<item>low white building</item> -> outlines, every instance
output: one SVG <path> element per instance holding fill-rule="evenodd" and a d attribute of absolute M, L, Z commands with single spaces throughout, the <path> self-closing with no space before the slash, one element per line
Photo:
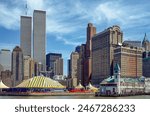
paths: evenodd
<path fill-rule="evenodd" d="M 125 77 L 121 77 L 120 74 L 120 68 L 118 64 L 117 63 L 114 69 L 114 75 L 109 77 L 101 82 L 100 85 L 100 94 L 108 95 L 121 94 L 141 94 L 145 92 L 145 79 L 142 75 L 142 77 L 135 78 Z M 146 84 L 149 86 L 150 88 L 150 84 Z"/>

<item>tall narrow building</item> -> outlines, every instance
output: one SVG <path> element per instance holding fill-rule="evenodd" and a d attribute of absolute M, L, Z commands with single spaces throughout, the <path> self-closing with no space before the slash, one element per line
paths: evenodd
<path fill-rule="evenodd" d="M 21 16 L 20 32 L 20 34 L 21 41 L 20 42 L 20 46 L 23 52 L 24 56 L 30 56 L 31 58 L 31 45 L 32 31 L 32 17 L 26 16 Z"/>
<path fill-rule="evenodd" d="M 63 60 L 64 59 L 61 58 L 57 59 L 54 63 L 54 75 L 63 75 Z"/>
<path fill-rule="evenodd" d="M 46 65 L 47 71 L 51 71 L 50 76 L 51 77 L 53 77 L 55 75 L 54 72 L 54 62 L 59 59 L 62 58 L 62 54 L 58 53 L 48 53 L 46 56 Z"/>
<path fill-rule="evenodd" d="M 23 81 L 24 77 L 23 62 L 23 54 L 22 49 L 18 46 L 17 46 L 13 49 L 12 56 L 12 72 L 13 86 L 15 86 L 19 84 Z"/>
<path fill-rule="evenodd" d="M 72 52 L 70 56 L 70 65 L 71 73 L 70 71 L 71 76 L 70 74 L 71 78 L 70 79 L 71 83 L 71 87 L 76 87 L 78 82 L 78 65 L 79 53 L 77 52 Z"/>
<path fill-rule="evenodd" d="M 33 17 L 33 57 L 36 62 L 40 62 L 43 66 L 43 71 L 47 70 L 46 69 L 46 11 L 34 10 Z"/>
<path fill-rule="evenodd" d="M 82 44 L 80 47 L 79 57 L 78 62 L 78 82 L 79 80 L 84 87 L 87 83 L 88 79 L 88 78 L 85 77 L 85 73 L 87 72 L 85 72 L 87 68 L 85 64 L 85 58 L 86 52 L 85 54 L 86 50 L 86 44 Z"/>
<path fill-rule="evenodd" d="M 94 27 L 92 23 L 88 23 L 87 30 L 87 34 L 86 47 L 86 55 L 87 59 L 88 57 L 92 57 L 92 38 L 96 33 L 96 27 Z"/>
<path fill-rule="evenodd" d="M 86 56 L 85 63 L 85 68 L 86 66 L 84 73 L 85 71 L 84 77 L 85 75 L 84 80 L 84 85 L 88 85 L 88 83 L 91 79 L 92 73 L 92 39 L 93 37 L 96 33 L 96 27 L 94 27 L 92 23 L 89 23 L 87 27 L 87 34 L 86 49 L 86 54 L 85 58 Z"/>

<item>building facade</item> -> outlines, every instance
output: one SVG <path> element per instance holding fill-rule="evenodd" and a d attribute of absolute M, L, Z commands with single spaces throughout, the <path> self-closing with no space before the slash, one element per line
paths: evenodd
<path fill-rule="evenodd" d="M 68 59 L 67 63 L 68 67 L 67 65 L 68 70 L 68 74 L 67 77 L 70 78 L 71 78 L 71 61 L 72 60 Z"/>
<path fill-rule="evenodd" d="M 115 64 L 114 69 L 114 75 L 112 76 L 110 76 L 104 79 L 100 84 L 100 94 L 103 95 L 120 95 L 118 94 L 124 95 L 128 95 L 141 94 L 145 93 L 145 78 L 141 76 L 140 78 L 128 78 L 130 77 L 125 78 L 121 76 L 121 72 L 120 68 L 118 64 Z"/>
<path fill-rule="evenodd" d="M 43 69 L 41 70 L 45 71 L 46 67 L 46 11 L 34 10 L 33 17 L 33 57 L 36 62 L 38 62 L 42 63 L 43 67 Z"/>
<path fill-rule="evenodd" d="M 146 51 L 144 52 L 143 53 L 143 67 L 142 65 L 143 71 L 143 76 L 147 77 L 145 78 L 150 78 L 150 69 L 149 71 L 150 67 L 150 51 Z"/>
<path fill-rule="evenodd" d="M 142 75 L 142 55 L 143 49 L 141 48 L 133 47 L 135 48 L 131 47 L 127 47 L 119 46 L 115 49 L 114 50 L 114 64 L 118 63 L 121 69 L 121 76 L 124 77 L 131 77 L 135 78 L 143 76 Z"/>
<path fill-rule="evenodd" d="M 24 56 L 24 80 L 31 78 L 35 76 L 34 71 L 34 60 L 29 56 Z"/>
<path fill-rule="evenodd" d="M 128 40 L 127 42 L 127 40 L 122 43 L 125 44 L 131 47 L 142 47 L 142 45 L 141 41 L 130 41 Z"/>
<path fill-rule="evenodd" d="M 23 63 L 23 54 L 22 49 L 18 46 L 17 46 L 13 49 L 12 56 L 12 72 L 13 86 L 15 86 L 21 83 L 24 79 L 24 68 L 23 70 L 24 66 L 23 68 L 24 63 L 23 65 L 24 61 Z"/>
<path fill-rule="evenodd" d="M 63 60 L 64 59 L 61 58 L 57 59 L 54 63 L 54 75 L 63 75 Z"/>
<path fill-rule="evenodd" d="M 12 74 L 10 70 L 4 70 L 6 71 L 2 71 L 1 74 L 1 79 L 4 84 L 9 87 L 13 87 L 13 81 Z"/>
<path fill-rule="evenodd" d="M 20 39 L 21 37 L 20 45 L 24 55 L 26 56 L 30 56 L 31 58 L 31 45 L 32 31 L 32 17 L 26 16 L 21 16 L 20 32 Z"/>
<path fill-rule="evenodd" d="M 73 87 L 73 88 L 77 86 L 78 78 L 78 65 L 79 53 L 77 52 L 72 52 L 70 56 L 70 63 L 71 73 L 71 77 L 68 79 L 69 87 Z"/>
<path fill-rule="evenodd" d="M 150 66 L 150 43 L 147 37 L 146 32 L 142 43 L 142 47 L 144 48 L 143 57 L 143 76 L 145 76 L 149 82 L 150 79 L 148 79 L 150 76 L 150 70 L 149 72 Z"/>
<path fill-rule="evenodd" d="M 53 77 L 54 75 L 54 64 L 56 60 L 62 58 L 62 54 L 56 53 L 48 53 L 46 56 L 46 63 L 47 71 L 51 71 L 50 77 Z"/>
<path fill-rule="evenodd" d="M 0 54 L 0 63 L 3 67 L 3 70 L 10 70 L 11 72 L 11 51 L 6 49 L 1 49 Z"/>
<path fill-rule="evenodd" d="M 93 37 L 96 33 L 96 27 L 94 27 L 92 23 L 88 23 L 87 30 L 87 36 L 86 45 L 86 49 L 85 53 L 86 51 L 85 56 L 85 67 L 86 67 L 84 72 L 85 74 L 84 73 L 84 78 L 85 82 L 84 80 L 84 85 L 88 85 L 89 81 L 91 80 L 92 72 L 92 44 L 93 40 L 92 42 Z"/>
<path fill-rule="evenodd" d="M 91 80 L 94 85 L 99 85 L 100 82 L 106 77 L 113 75 L 113 65 L 114 53 L 114 49 L 115 49 L 117 45 L 121 45 L 123 41 L 123 33 L 120 28 L 120 27 L 116 25 L 111 27 L 110 27 L 99 33 L 93 36 L 92 41 L 92 78 Z"/>
<path fill-rule="evenodd" d="M 88 77 L 87 79 L 85 75 L 86 71 L 85 73 L 86 69 L 85 61 L 86 57 L 86 44 L 82 44 L 80 47 L 79 57 L 78 62 L 78 81 L 80 81 L 83 86 L 87 86 L 86 85 L 88 81 Z"/>

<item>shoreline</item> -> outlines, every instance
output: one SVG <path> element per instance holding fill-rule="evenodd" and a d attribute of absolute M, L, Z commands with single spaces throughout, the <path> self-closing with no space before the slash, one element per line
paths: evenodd
<path fill-rule="evenodd" d="M 95 96 L 95 93 L 91 92 L 84 93 L 76 92 L 77 93 L 73 92 L 75 93 L 65 92 L 56 92 L 42 93 L 33 93 L 29 92 L 31 93 L 27 92 L 29 93 L 0 93 L 0 96 L 82 96 L 91 95 Z"/>
<path fill-rule="evenodd" d="M 139 96 L 146 95 L 150 95 L 150 93 L 137 93 L 123 94 L 114 94 L 110 95 L 100 94 L 96 92 L 95 95 L 95 97 L 122 97 L 135 96 Z"/>

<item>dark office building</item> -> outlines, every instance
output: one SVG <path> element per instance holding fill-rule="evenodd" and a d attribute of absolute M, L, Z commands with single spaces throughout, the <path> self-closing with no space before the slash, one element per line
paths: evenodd
<path fill-rule="evenodd" d="M 50 53 L 46 55 L 46 65 L 47 71 L 51 71 L 51 72 L 50 76 L 53 77 L 54 75 L 54 64 L 56 61 L 57 60 L 61 58 L 62 58 L 62 54 L 58 53 Z"/>

